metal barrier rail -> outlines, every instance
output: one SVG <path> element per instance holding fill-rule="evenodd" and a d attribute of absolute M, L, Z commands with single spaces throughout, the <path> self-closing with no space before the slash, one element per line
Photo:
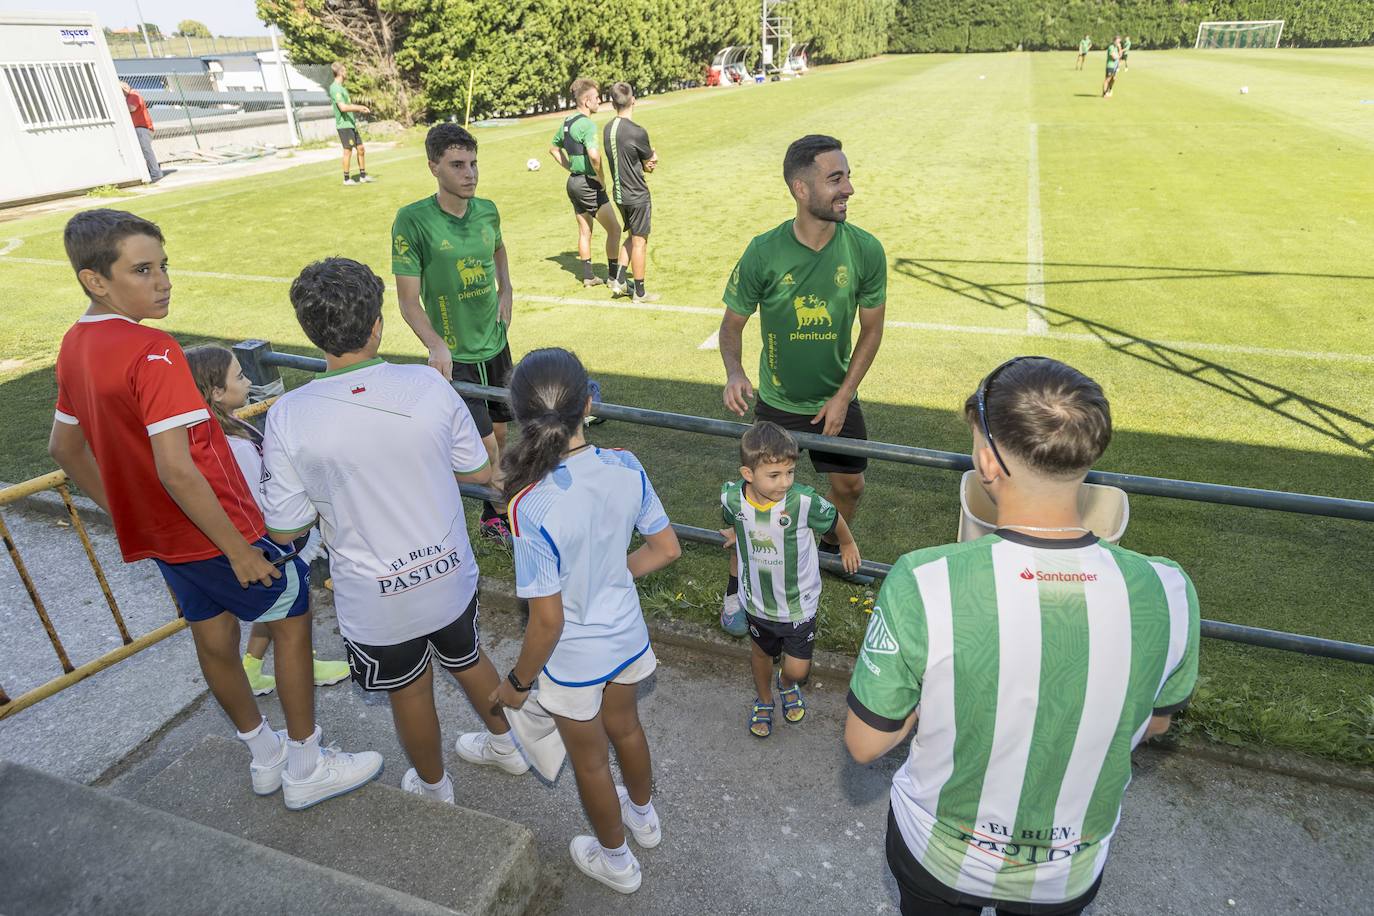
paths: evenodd
<path fill-rule="evenodd" d="M 63 670 L 63 674 L 12 699 L 0 685 L 0 721 L 15 714 L 185 629 L 186 625 L 173 595 L 171 599 L 177 615 L 174 619 L 141 636 L 133 637 L 129 632 L 88 533 L 71 496 L 66 474 L 59 470 L 0 490 L 0 508 L 46 490 L 56 490 L 63 500 L 71 526 L 78 534 L 121 638 L 121 646 L 79 666 L 73 664 L 4 519 L 0 513 L 0 535 Z M 242 408 L 236 415 L 246 419 L 266 412 L 275 398 Z"/>

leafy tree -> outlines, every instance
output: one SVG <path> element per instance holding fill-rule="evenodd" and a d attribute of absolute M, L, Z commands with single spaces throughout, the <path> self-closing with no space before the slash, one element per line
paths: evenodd
<path fill-rule="evenodd" d="M 190 19 L 180 21 L 176 34 L 182 37 L 195 38 L 211 38 L 212 34 L 209 28 L 204 24 L 198 21 Z"/>

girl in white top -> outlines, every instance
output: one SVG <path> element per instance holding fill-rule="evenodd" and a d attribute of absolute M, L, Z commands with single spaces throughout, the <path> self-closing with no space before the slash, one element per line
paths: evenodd
<path fill-rule="evenodd" d="M 234 416 L 233 412 L 247 405 L 250 384 L 232 351 L 220 346 L 202 345 L 184 351 L 192 375 L 215 420 L 219 422 L 246 482 L 261 505 L 260 486 L 263 477 L 262 434 L 250 424 Z M 275 687 L 275 678 L 262 672 L 264 658 L 271 641 L 270 632 L 265 624 L 254 623 L 242 663 L 254 696 L 270 693 Z M 338 683 L 349 676 L 348 662 L 314 659 L 314 682 L 317 687 Z M 298 554 L 307 565 L 321 553 L 321 536 L 317 527 L 296 544 Z"/>
<path fill-rule="evenodd" d="M 628 451 L 595 448 L 584 441 L 584 420 L 591 408 L 587 373 L 575 355 L 560 348 L 531 351 L 516 367 L 510 381 L 511 405 L 520 427 L 520 439 L 502 455 L 515 551 L 517 595 L 529 600 L 530 614 L 519 659 L 492 698 L 507 706 L 520 708 L 537 676 L 540 703 L 554 718 L 568 752 L 583 804 L 596 836 L 576 836 L 569 847 L 575 864 L 585 874 L 622 893 L 633 893 L 641 884 L 640 866 L 625 841 L 625 826 L 643 848 L 658 845 L 662 834 L 650 799 L 651 765 L 647 741 L 637 715 L 637 685 L 657 667 L 633 580 L 671 564 L 681 551 L 660 501 L 637 459 Z M 609 746 L 614 746 L 626 786 L 614 786 L 609 766 Z M 645 542 L 631 554 L 627 548 L 636 529 Z"/>

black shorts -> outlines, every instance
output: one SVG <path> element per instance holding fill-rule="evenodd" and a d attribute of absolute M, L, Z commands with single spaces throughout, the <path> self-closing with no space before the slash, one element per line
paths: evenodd
<path fill-rule="evenodd" d="M 604 188 L 595 177 L 579 174 L 573 174 L 568 177 L 566 185 L 567 193 L 576 214 L 595 214 L 600 208 L 608 203 L 609 199 Z"/>
<path fill-rule="evenodd" d="M 887 825 L 886 848 L 888 864 L 900 891 L 902 916 L 979 916 L 984 907 L 994 907 L 998 916 L 1017 914 L 1021 916 L 1076 916 L 1094 900 L 1100 888 L 1102 876 L 1080 897 L 1061 903 L 1009 903 L 962 893 L 945 885 L 928 872 L 912 854 L 898 828 L 895 817 L 890 808 Z"/>
<path fill-rule="evenodd" d="M 642 204 L 617 204 L 626 229 L 630 235 L 645 238 L 649 237 L 651 225 L 651 201 L 646 199 Z"/>
<path fill-rule="evenodd" d="M 337 132 L 341 145 L 345 149 L 351 149 L 359 147 L 363 145 L 359 132 L 356 128 L 338 128 Z"/>
<path fill-rule="evenodd" d="M 511 353 L 508 344 L 496 355 L 481 363 L 471 363 L 453 362 L 453 380 L 495 387 L 507 387 L 513 368 Z M 464 401 L 473 417 L 479 436 L 485 437 L 493 432 L 493 423 L 510 423 L 515 417 L 507 404 L 501 401 L 491 401 L 464 397 Z"/>
<path fill-rule="evenodd" d="M 449 671 L 460 672 L 476 664 L 480 657 L 480 640 L 478 634 L 478 601 L 475 595 L 466 610 L 455 620 L 438 631 L 394 645 L 382 646 L 363 645 L 344 638 L 352 680 L 365 690 L 391 692 L 407 686 L 422 677 L 429 668 L 431 657 Z"/>
<path fill-rule="evenodd" d="M 784 654 L 792 658 L 809 661 L 813 656 L 816 631 L 816 616 L 797 622 L 777 622 L 756 617 L 745 612 L 752 642 L 763 652 L 776 661 Z"/>
<path fill-rule="evenodd" d="M 768 404 L 760 398 L 756 403 L 755 414 L 757 419 L 771 421 L 788 430 L 796 432 L 821 433 L 821 424 L 811 424 L 814 414 L 796 414 L 783 411 Z M 810 459 L 814 469 L 820 473 L 860 474 L 868 467 L 868 458 L 814 450 L 810 450 Z M 850 402 L 843 425 L 839 433 L 839 437 L 867 440 L 866 423 L 857 398 Z"/>

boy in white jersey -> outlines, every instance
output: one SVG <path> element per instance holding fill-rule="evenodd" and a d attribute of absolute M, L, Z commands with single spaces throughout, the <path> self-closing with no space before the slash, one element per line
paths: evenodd
<path fill-rule="evenodd" d="M 489 482 L 492 476 L 485 449 L 466 406 L 447 381 L 424 365 L 392 365 L 379 358 L 383 283 L 368 267 L 350 259 L 332 258 L 308 266 L 292 284 L 290 297 L 305 335 L 327 354 L 328 371 L 282 397 L 268 414 L 264 444 L 263 507 L 271 537 L 286 544 L 319 520 L 325 544 L 329 547 L 337 617 L 354 681 L 365 690 L 388 692 L 398 736 L 413 766 L 402 779 L 402 789 L 453 804 L 453 783 L 444 768 L 430 662 L 435 660 L 455 676 L 489 731 L 460 735 L 456 749 L 461 758 L 519 774 L 529 768 L 511 738 L 504 715 L 485 700 L 498 685 L 496 671 L 481 649 L 477 629 L 477 570 L 467 533 L 458 481 Z"/>
<path fill-rule="evenodd" d="M 844 569 L 851 574 L 860 567 L 860 554 L 849 527 L 834 506 L 808 486 L 794 482 L 799 447 L 787 430 L 769 421 L 759 421 L 741 439 L 741 479 L 723 484 L 720 497 L 727 549 L 734 546 L 726 602 L 744 608 L 752 643 L 751 666 L 757 693 L 749 719 L 749 732 L 760 739 L 770 736 L 772 727 L 774 667 L 780 665 L 776 680 L 787 722 L 798 723 L 807 711 L 800 686 L 808 677 L 813 656 L 817 611 L 821 589 L 816 539 L 832 533 L 837 537 Z"/>
<path fill-rule="evenodd" d="M 1141 740 L 1164 732 L 1194 691 L 1198 673 L 1199 609 L 1193 585 L 1177 564 L 1101 541 L 1084 526 L 1078 499 L 1084 477 L 1111 440 L 1111 415 L 1098 383 L 1061 362 L 1036 356 L 1006 362 L 987 375 L 963 408 L 973 434 L 973 463 L 997 508 L 997 531 L 977 540 L 919 550 L 900 558 L 884 582 L 852 677 L 845 740 L 854 760 L 867 764 L 895 747 L 919 724 L 908 758 L 893 778 L 887 842 L 887 860 L 900 890 L 902 914 L 976 916 L 987 906 L 1000 913 L 1075 916 L 1096 896 L 1131 770 L 1130 752 Z"/>

